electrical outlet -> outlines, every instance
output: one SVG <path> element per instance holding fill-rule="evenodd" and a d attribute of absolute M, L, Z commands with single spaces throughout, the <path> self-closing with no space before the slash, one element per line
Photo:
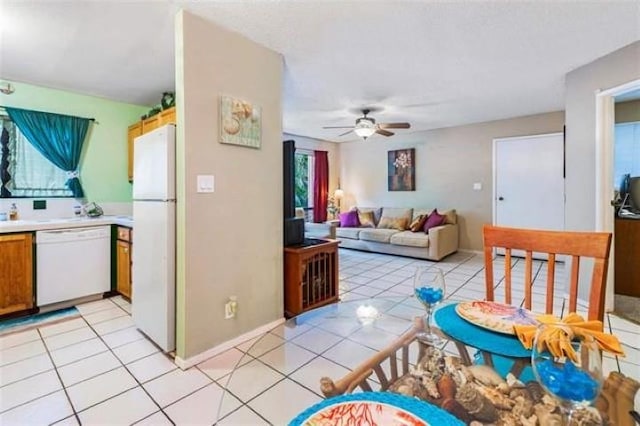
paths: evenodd
<path fill-rule="evenodd" d="M 237 313 L 237 297 L 235 296 L 230 296 L 228 301 L 225 305 L 225 319 L 230 319 L 235 317 Z"/>
<path fill-rule="evenodd" d="M 230 301 L 225 304 L 225 319 L 229 319 L 234 318 L 235 314 L 234 310 L 233 312 L 232 301 L 231 303 Z"/>
<path fill-rule="evenodd" d="M 33 210 L 45 210 L 47 207 L 47 201 L 45 200 L 33 200 Z"/>

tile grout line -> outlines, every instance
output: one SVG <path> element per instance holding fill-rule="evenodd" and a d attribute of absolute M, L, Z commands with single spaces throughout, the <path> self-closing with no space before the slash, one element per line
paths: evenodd
<path fill-rule="evenodd" d="M 272 329 L 260 338 L 264 338 L 268 333 L 279 338 L 283 339 L 282 343 L 258 356 L 262 357 L 269 353 L 290 343 L 307 351 L 308 349 L 295 343 L 293 340 L 315 329 L 328 333 L 339 338 L 339 340 L 327 348 L 320 354 L 318 354 L 314 351 L 309 351 L 315 356 L 299 366 L 288 374 L 279 371 L 279 370 L 258 358 L 254 357 L 247 352 L 251 349 L 250 347 L 246 352 L 241 350 L 243 357 L 247 355 L 255 360 L 259 361 L 262 364 L 300 386 L 308 390 L 315 395 L 319 395 L 315 391 L 295 380 L 291 378 L 291 376 L 319 358 L 326 360 L 350 371 L 352 371 L 352 369 L 332 360 L 325 358 L 322 354 L 327 352 L 333 347 L 338 346 L 346 340 L 364 346 L 362 347 L 371 348 L 366 344 L 351 340 L 351 338 L 349 338 L 362 329 L 362 327 L 356 328 L 345 336 L 338 334 L 333 331 L 327 330 L 318 325 L 321 323 L 309 323 L 310 328 L 290 339 L 284 338 L 272 332 Z M 363 258 L 359 256 L 348 256 L 352 259 L 348 261 L 354 263 L 343 263 L 350 266 L 359 265 L 362 267 L 367 266 L 368 269 L 363 269 L 363 271 L 375 270 L 377 268 L 395 261 L 387 257 L 377 257 L 374 259 L 368 261 L 360 260 Z M 224 389 L 224 392 L 229 392 L 229 394 L 237 398 L 240 402 L 240 406 L 226 414 L 224 417 L 220 418 L 217 422 L 226 418 L 230 415 L 245 407 L 256 414 L 259 417 L 264 419 L 261 414 L 252 409 L 248 404 L 248 402 L 243 401 L 231 392 L 217 380 L 210 377 L 209 378 L 212 382 Z M 370 289 L 375 287 L 370 285 L 370 284 L 377 281 L 381 278 L 395 272 L 414 267 L 414 266 L 420 262 L 409 262 L 402 265 L 393 265 L 398 266 L 379 277 L 370 279 L 364 284 L 358 284 L 359 288 L 361 286 Z M 472 275 L 462 274 L 468 277 L 455 291 L 451 293 L 450 297 L 458 292 L 463 293 L 465 289 L 469 290 L 471 288 L 472 280 L 482 274 L 483 267 L 478 266 L 477 271 Z M 475 256 L 471 256 L 457 261 L 451 269 L 447 269 L 447 273 L 454 272 L 462 265 L 466 263 L 472 262 Z M 385 315 L 390 310 L 397 306 L 414 307 L 407 304 L 410 300 L 408 296 L 397 302 L 385 308 Z M 385 298 L 382 294 L 387 292 L 390 289 L 380 289 L 376 288 L 377 291 L 375 296 L 364 296 L 361 300 L 375 299 L 375 300 Z M 252 401 L 259 396 L 264 394 L 276 385 L 284 381 L 284 379 L 280 379 L 280 380 L 268 387 L 257 395 L 248 400 Z M 128 373 L 132 375 L 140 387 L 141 387 L 146 391 L 143 385 L 131 373 L 125 364 L 116 357 Z M 172 422 L 172 421 L 167 415 L 161 407 L 160 410 L 150 414 L 142 419 L 138 420 L 137 422 L 141 421 L 160 412 Z M 542 269 L 543 265 L 541 262 L 537 267 L 535 276 L 533 282 L 537 279 Z M 169 404 L 172 405 L 211 384 L 209 384 Z M 113 304 L 119 307 L 129 315 L 130 315 L 125 309 L 113 300 L 107 299 Z M 410 278 L 408 275 L 403 281 L 399 282 L 389 288 L 394 288 Z M 155 354 L 150 354 L 131 362 L 136 362 L 154 355 Z M 613 332 L 611 321 L 608 313 L 607 317 L 609 324 L 609 329 Z M 633 331 L 623 330 L 630 335 L 639 335 Z M 513 270 L 518 264 L 518 259 L 511 265 Z M 616 361 L 618 365 L 618 370 L 620 370 L 620 360 L 616 356 Z M 197 365 L 195 368 L 208 377 L 208 375 L 201 370 Z M 113 353 L 113 348 L 108 345 L 106 345 L 109 351 Z M 120 395 L 120 393 L 104 401 L 100 402 L 101 403 Z M 103 343 L 105 343 L 102 336 L 98 334 L 98 336 Z M 149 395 L 153 402 L 158 406 L 160 405 Z M 387 314 L 396 318 L 403 318 L 392 314 Z M 48 346 L 46 346 L 47 352 L 50 359 L 52 358 L 48 351 Z M 567 300 L 562 299 L 563 308 Z M 115 333 L 124 329 L 113 331 L 107 334 Z M 73 408 L 73 404 L 71 404 L 75 414 L 78 419 L 77 412 Z M 111 318 L 105 321 L 116 319 L 121 317 L 117 317 L 115 318 Z M 63 388 L 66 394 L 66 388 L 63 383 Z M 625 343 L 624 342 L 624 346 L 633 347 Z M 44 337 L 40 336 L 40 340 L 43 341 Z M 357 277 L 361 272 L 357 274 L 352 275 Z M 86 323 L 88 321 L 81 315 Z M 341 282 L 349 280 L 341 279 Z M 91 323 L 89 327 L 93 330 Z M 151 379 L 154 380 L 161 375 Z M 429 266 L 433 266 L 435 264 L 429 264 Z M 399 299 L 403 295 L 398 295 Z M 68 330 L 67 332 L 75 331 L 73 330 Z M 236 346 L 235 350 L 240 350 Z M 39 356 L 43 354 L 33 355 L 35 356 Z M 62 383 L 61 377 L 58 378 Z M 404 274 L 399 274 L 398 277 L 399 277 Z M 84 341 L 76 342 L 77 343 L 81 343 Z M 96 354 L 90 355 L 95 357 Z M 367 276 L 362 278 L 368 278 Z M 382 331 L 389 332 L 387 330 Z M 25 344 L 30 342 L 24 342 Z M 226 379 L 230 381 L 230 378 Z M 66 398 L 69 398 L 68 394 Z M 496 288 L 500 285 L 499 283 Z M 168 374 L 169 372 L 163 374 Z M 23 361 L 21 360 L 16 362 Z"/>
<path fill-rule="evenodd" d="M 105 342 L 100 334 L 88 323 L 84 317 L 82 318 L 87 324 L 98 336 L 100 340 L 108 349 L 121 365 L 134 380 L 137 384 L 137 386 L 127 389 L 123 391 L 104 400 L 83 409 L 82 411 L 86 411 L 89 409 L 123 394 L 137 387 L 141 388 L 150 399 L 158 408 L 169 420 L 174 426 L 175 424 L 164 411 L 160 405 L 152 396 L 138 379 L 131 372 L 127 366 L 117 355 L 109 345 Z M 169 373 L 167 372 L 157 377 L 159 377 Z M 136 423 L 140 421 L 143 419 L 138 419 Z M 135 360 L 131 362 L 138 361 Z M 155 412 L 151 414 L 155 414 Z"/>
<path fill-rule="evenodd" d="M 50 352 L 45 340 L 40 332 L 40 329 L 37 329 L 38 333 L 40 336 L 45 347 L 46 352 L 50 360 L 54 367 L 54 370 L 66 397 L 69 404 L 72 410 L 74 416 L 79 425 L 81 425 L 80 418 L 79 420 L 78 414 L 72 401 L 65 385 L 60 374 L 53 358 Z M 57 422 L 65 418 L 56 420 Z M 67 418 L 72 416 L 68 416 Z"/>
<path fill-rule="evenodd" d="M 128 369 L 126 366 L 113 351 L 106 342 L 102 339 L 100 335 L 96 331 L 96 335 L 107 348 L 107 350 L 94 354 L 93 354 L 88 357 L 83 358 L 86 359 L 90 357 L 108 352 L 111 352 L 115 358 L 121 365 L 112 369 L 90 377 L 82 380 L 68 387 L 71 387 L 83 382 L 85 382 L 101 375 L 118 369 L 124 367 L 127 371 L 134 379 L 143 390 L 148 394 L 141 383 L 135 377 Z M 54 361 L 49 352 L 43 337 L 39 333 L 41 340 L 45 346 L 46 351 L 52 363 L 62 386 L 62 388 L 65 392 L 69 401 L 75 416 L 80 424 L 81 424 L 79 420 L 78 413 L 75 408 L 67 392 L 67 387 L 62 380 L 57 370 L 57 367 Z M 135 387 L 125 390 L 97 403 L 84 408 L 81 412 L 83 412 L 93 407 L 116 397 L 135 388 Z M 26 404 L 32 402 L 45 396 L 50 395 L 60 390 L 56 390 L 47 394 L 18 405 L 4 412 L 9 411 L 15 408 Z M 88 328 L 91 328 L 95 333 L 95 331 L 82 315 L 81 316 L 85 323 Z M 82 360 L 80 359 L 64 365 L 59 367 L 69 366 L 73 364 Z M 158 407 L 160 412 L 162 409 L 156 401 L 149 395 L 151 399 Z M 137 362 L 139 359 L 137 359 L 131 362 Z M 158 376 L 159 377 L 168 373 L 168 372 Z M 59 333 L 56 335 L 65 334 L 63 333 Z M 69 416 L 64 418 L 65 419 L 71 417 Z M 35 356 L 39 356 L 43 354 L 39 354 Z M 157 412 L 151 413 L 153 414 L 158 413 Z M 24 358 L 27 359 L 34 357 Z M 150 354 L 149 357 L 154 354 Z M 41 372 L 40 375 L 45 372 Z M 50 369 L 46 372 L 51 371 Z M 112 319 L 117 319 L 116 317 Z M 69 331 L 74 331 L 73 329 Z M 81 341 L 77 343 L 82 343 Z M 65 420 L 63 419 L 59 419 L 60 420 Z M 146 357 L 142 357 L 142 359 Z M 76 319 L 78 318 L 73 318 Z M 129 342 L 132 343 L 134 342 Z M 120 345 L 123 346 L 125 345 Z M 32 377 L 34 376 L 29 376 Z M 16 383 L 18 382 L 13 382 Z"/>

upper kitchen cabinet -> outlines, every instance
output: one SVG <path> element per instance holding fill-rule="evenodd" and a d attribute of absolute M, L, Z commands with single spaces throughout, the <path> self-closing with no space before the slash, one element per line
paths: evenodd
<path fill-rule="evenodd" d="M 138 122 L 128 127 L 128 177 L 129 181 L 133 181 L 133 144 L 135 138 L 142 135 L 142 122 Z"/>
<path fill-rule="evenodd" d="M 128 177 L 129 181 L 133 181 L 133 158 L 134 154 L 133 150 L 133 146 L 135 138 L 151 131 L 166 124 L 176 124 L 176 112 L 175 107 L 171 107 L 153 116 L 129 126 L 128 131 Z"/>
<path fill-rule="evenodd" d="M 33 280 L 33 254 L 32 233 L 22 233 L 20 234 L 10 234 L 0 235 L 0 277 L 0 315 L 31 309 L 34 305 Z"/>

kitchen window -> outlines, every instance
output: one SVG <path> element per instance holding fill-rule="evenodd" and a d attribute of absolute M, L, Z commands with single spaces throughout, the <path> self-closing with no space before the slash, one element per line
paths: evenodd
<path fill-rule="evenodd" d="M 72 197 L 72 192 L 66 187 L 67 173 L 58 168 L 37 151 L 19 130 L 15 124 L 6 115 L 0 115 L 2 130 L 0 141 L 0 197 L 4 198 L 17 197 Z"/>

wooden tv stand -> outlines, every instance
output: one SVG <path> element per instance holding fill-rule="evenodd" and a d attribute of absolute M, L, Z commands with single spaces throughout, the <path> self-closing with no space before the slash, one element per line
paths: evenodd
<path fill-rule="evenodd" d="M 319 244 L 284 247 L 284 305 L 285 316 L 289 318 L 309 310 L 338 301 L 339 294 L 338 241 L 334 240 L 318 240 Z"/>
<path fill-rule="evenodd" d="M 640 265 L 639 261 L 640 257 L 640 219 L 628 219 L 616 217 L 615 221 L 614 256 L 615 267 L 614 271 L 615 279 L 615 293 L 629 296 L 640 297 Z"/>

